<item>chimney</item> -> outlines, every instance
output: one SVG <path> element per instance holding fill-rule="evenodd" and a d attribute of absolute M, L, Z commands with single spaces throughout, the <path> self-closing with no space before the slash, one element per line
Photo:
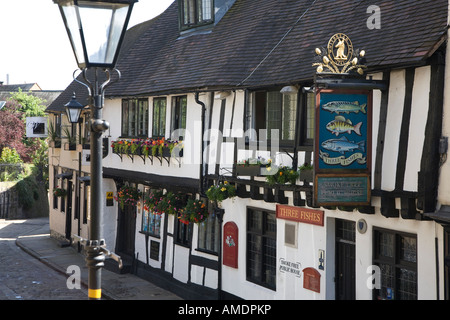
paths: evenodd
<path fill-rule="evenodd" d="M 7 74 L 6 77 L 6 84 L 9 85 L 9 74 Z"/>

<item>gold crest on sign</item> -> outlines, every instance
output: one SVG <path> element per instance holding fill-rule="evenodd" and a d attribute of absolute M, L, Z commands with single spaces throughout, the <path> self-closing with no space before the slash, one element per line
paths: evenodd
<path fill-rule="evenodd" d="M 317 67 L 316 69 L 317 73 L 349 74 L 351 71 L 355 71 L 362 76 L 366 67 L 363 63 L 365 52 L 364 50 L 360 51 L 354 51 L 352 43 L 349 37 L 342 33 L 337 33 L 331 37 L 326 48 L 326 49 L 315 48 L 315 52 L 317 55 L 318 62 L 312 64 Z"/>

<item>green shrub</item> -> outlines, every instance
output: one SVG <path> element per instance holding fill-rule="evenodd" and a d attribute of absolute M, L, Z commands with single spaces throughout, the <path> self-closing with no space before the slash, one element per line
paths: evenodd
<path fill-rule="evenodd" d="M 6 148 L 3 148 L 0 158 L 0 163 L 17 164 L 22 163 L 20 156 L 14 148 L 4 147 Z"/>

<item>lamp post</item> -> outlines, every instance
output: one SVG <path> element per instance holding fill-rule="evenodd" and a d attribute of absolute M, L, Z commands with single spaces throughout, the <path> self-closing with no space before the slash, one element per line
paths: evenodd
<path fill-rule="evenodd" d="M 78 123 L 78 127 L 80 139 L 79 143 L 81 144 L 81 126 L 80 117 L 81 113 L 84 108 L 84 106 L 76 100 L 76 95 L 74 91 L 72 98 L 65 106 L 66 112 L 69 122 L 73 125 Z M 77 193 L 76 214 L 78 221 L 78 235 L 80 235 L 80 219 L 81 221 L 80 212 L 80 202 L 81 184 L 79 180 L 81 176 L 81 169 L 82 165 L 81 150 L 78 150 L 78 178 L 76 182 Z M 82 251 L 81 250 L 81 246 L 79 241 L 78 244 L 78 252 Z"/>
<path fill-rule="evenodd" d="M 102 112 L 105 89 L 110 82 L 111 71 L 116 71 L 115 66 L 126 30 L 135 0 L 54 0 L 60 10 L 63 20 L 78 66 L 82 71 L 87 84 L 78 81 L 88 89 L 91 100 L 91 117 L 90 125 L 91 139 L 90 143 L 91 159 L 91 201 L 90 212 L 91 222 L 89 239 L 85 241 L 87 256 L 86 260 L 89 271 L 88 280 L 88 293 L 89 299 L 101 299 L 101 269 L 104 265 L 105 255 L 105 242 L 102 236 L 103 203 L 102 178 L 102 133 L 109 128 L 109 124 L 102 119 Z M 98 70 L 102 69 L 106 74 L 107 78 L 100 86 L 98 78 Z M 87 72 L 89 68 L 94 68 L 94 81 L 88 81 Z"/>

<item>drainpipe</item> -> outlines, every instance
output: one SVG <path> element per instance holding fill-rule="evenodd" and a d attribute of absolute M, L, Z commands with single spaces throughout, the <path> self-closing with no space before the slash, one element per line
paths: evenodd
<path fill-rule="evenodd" d="M 201 101 L 199 99 L 199 92 L 195 92 L 195 99 L 196 103 L 200 105 L 202 107 L 201 120 L 201 125 L 202 139 L 201 146 L 202 153 L 200 159 L 200 167 L 199 188 L 199 193 L 201 196 L 205 196 L 203 179 L 204 175 L 203 170 L 204 172 L 203 163 L 204 143 L 203 135 L 205 131 L 205 115 L 206 109 L 205 104 Z"/>

